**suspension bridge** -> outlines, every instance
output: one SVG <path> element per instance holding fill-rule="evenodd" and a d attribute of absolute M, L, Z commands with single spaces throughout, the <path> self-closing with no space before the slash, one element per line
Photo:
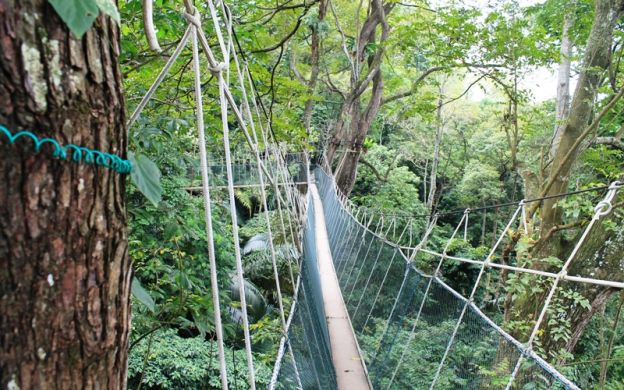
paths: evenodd
<path fill-rule="evenodd" d="M 467 210 L 439 252 L 428 244 L 438 219 L 435 215 L 425 219 L 383 215 L 355 205 L 337 189 L 331 164 L 320 157 L 313 165 L 307 152 L 289 154 L 286 146 L 272 136 L 270 118 L 262 112 L 251 74 L 233 46 L 231 13 L 223 1 L 217 4 L 207 0 L 209 15 L 203 19 L 190 1 L 184 0 L 184 16 L 189 23 L 177 47 L 130 118 L 129 126 L 135 122 L 184 49 L 191 43 L 195 98 L 196 124 L 202 180 L 201 186 L 189 188 L 203 195 L 211 274 L 212 296 L 222 389 L 231 388 L 225 362 L 221 307 L 214 244 L 211 192 L 218 188 L 227 188 L 240 302 L 240 324 L 243 329 L 249 389 L 256 389 L 253 348 L 247 311 L 243 266 L 234 193 L 236 187 L 252 186 L 259 189 L 262 209 L 266 222 L 282 335 L 269 389 L 579 389 L 576 385 L 538 354 L 539 335 L 544 329 L 554 297 L 563 283 L 589 283 L 622 289 L 624 283 L 590 278 L 583 275 L 567 275 L 570 265 L 595 225 L 611 211 L 620 183 L 613 183 L 595 209 L 594 214 L 572 252 L 555 273 L 529 268 L 513 262 L 497 262 L 511 230 L 528 229 L 524 201 L 520 202 L 484 258 L 450 255 L 451 244 L 465 238 L 471 210 Z M 526 340 L 517 340 L 484 312 L 482 306 L 484 280 L 492 273 L 502 272 L 531 275 L 545 291 L 545 298 Z M 219 159 L 212 158 L 206 146 L 202 77 L 206 74 L 212 75 L 218 87 L 223 147 Z M 290 236 L 301 255 L 290 260 L 288 271 L 294 294 L 290 307 L 285 307 L 277 264 L 273 226 L 269 212 L 268 190 L 274 191 L 273 211 L 277 212 L 282 237 Z M 449 263 L 471 265 L 473 274 L 468 289 L 451 286 L 441 271 Z M 234 130 L 242 134 L 249 150 L 244 160 L 234 159 L 230 133 Z M 211 46 L 202 25 L 205 18 L 219 45 Z"/>

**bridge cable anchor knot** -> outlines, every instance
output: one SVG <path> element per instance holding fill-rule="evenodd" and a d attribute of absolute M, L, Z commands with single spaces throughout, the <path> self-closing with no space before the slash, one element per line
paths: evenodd
<path fill-rule="evenodd" d="M 210 72 L 214 75 L 217 75 L 223 71 L 227 68 L 227 64 L 223 62 L 219 62 L 214 65 L 215 66 L 208 65 L 208 68 Z"/>
<path fill-rule="evenodd" d="M 198 29 L 201 29 L 201 17 L 196 7 L 193 7 L 193 14 L 190 13 L 185 11 L 183 14 L 184 17 L 187 21 Z"/>
<path fill-rule="evenodd" d="M 595 208 L 595 214 L 594 218 L 598 219 L 608 214 L 612 211 L 613 205 L 612 203 L 617 193 L 618 189 L 622 187 L 624 183 L 619 181 L 613 181 L 610 185 L 604 199 L 597 204 Z"/>

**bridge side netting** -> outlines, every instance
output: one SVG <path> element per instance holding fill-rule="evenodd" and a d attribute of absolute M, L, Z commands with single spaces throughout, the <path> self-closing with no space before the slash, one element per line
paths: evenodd
<path fill-rule="evenodd" d="M 288 175 L 288 179 L 295 183 L 305 183 L 307 179 L 306 170 L 306 157 L 305 153 L 285 153 L 282 157 L 283 161 L 278 161 L 275 155 L 264 152 L 261 156 L 263 166 L 270 172 L 276 172 L 280 169 L 282 169 L 281 165 L 284 164 Z M 246 186 L 259 186 L 260 176 L 258 165 L 255 155 L 247 153 L 233 156 L 231 167 L 234 185 L 243 187 Z M 208 167 L 210 174 L 211 182 L 213 186 L 223 186 L 227 185 L 226 164 L 222 156 L 212 155 L 208 157 L 209 161 Z M 279 182 L 278 185 L 290 184 Z"/>
<path fill-rule="evenodd" d="M 296 302 L 290 321 L 288 329 L 288 335 L 283 341 L 278 358 L 280 363 L 276 365 L 270 389 L 294 389 L 298 387 L 297 380 L 298 373 L 303 389 L 333 389 L 337 387 L 330 349 L 330 344 L 322 297 L 317 261 L 314 208 L 314 204 L 308 195 L 307 222 L 304 231 L 303 244 L 303 256 L 298 284 Z M 291 356 L 285 353 L 284 343 L 290 343 L 297 366 L 293 365 Z"/>
<path fill-rule="evenodd" d="M 551 366 L 514 339 L 486 316 L 477 306 L 436 277 L 421 272 L 415 265 L 431 262 L 432 255 L 420 250 L 430 234 L 435 221 L 412 234 L 420 236 L 419 243 L 412 249 L 400 247 L 381 237 L 392 229 L 390 221 L 367 222 L 373 217 L 355 218 L 338 194 L 333 179 L 321 169 L 316 169 L 315 174 L 324 207 L 330 245 L 343 295 L 367 368 L 371 382 L 375 389 L 506 389 L 516 365 L 522 361 L 510 389 L 560 389 L 577 388 Z"/>

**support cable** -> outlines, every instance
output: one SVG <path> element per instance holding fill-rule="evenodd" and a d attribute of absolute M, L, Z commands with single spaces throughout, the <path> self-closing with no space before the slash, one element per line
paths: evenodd
<path fill-rule="evenodd" d="M 530 336 L 526 344 L 526 348 L 528 351 L 532 350 L 534 340 L 537 336 L 540 327 L 543 321 L 560 282 L 567 273 L 569 267 L 592 230 L 595 224 L 603 217 L 609 214 L 613 207 L 612 203 L 617 193 L 618 189 L 622 187 L 622 183 L 615 181 L 608 188 L 608 192 L 602 201 L 598 203 L 594 210 L 594 215 L 590 222 L 585 229 L 557 276 L 554 280 L 544 303 L 541 311 L 535 323 Z M 510 390 L 517 375 L 524 357 L 524 355 L 520 355 L 505 390 Z"/>

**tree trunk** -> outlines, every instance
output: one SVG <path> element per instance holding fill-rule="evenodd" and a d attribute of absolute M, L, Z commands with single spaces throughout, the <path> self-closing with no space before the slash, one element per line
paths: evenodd
<path fill-rule="evenodd" d="M 394 8 L 394 3 L 382 5 L 381 0 L 371 0 L 369 13 L 359 32 L 358 39 L 358 51 L 355 57 L 355 72 L 359 74 L 358 70 L 365 62 L 368 66 L 368 71 L 364 78 L 358 79 L 352 74 L 350 90 L 345 96 L 345 100 L 335 127 L 333 139 L 328 147 L 327 158 L 331 162 L 339 146 L 345 146 L 349 151 L 347 152 L 340 170 L 337 174 L 337 185 L 343 193 L 348 195 L 354 186 L 357 173 L 357 167 L 365 138 L 380 108 L 384 86 L 381 68 L 384 50 L 384 45 L 389 33 L 389 27 L 386 20 L 386 15 Z M 364 111 L 361 106 L 361 97 L 371 83 L 371 96 Z M 376 43 L 376 51 L 366 56 L 366 47 Z M 381 26 L 381 33 L 378 42 L 376 38 L 377 26 Z"/>
<path fill-rule="evenodd" d="M 614 28 L 624 9 L 624 0 L 597 0 L 595 6 L 595 13 L 592 27 L 586 48 L 579 78 L 572 101 L 568 120 L 561 134 L 560 141 L 554 155 L 551 173 L 547 181 L 553 183 L 545 195 L 552 195 L 563 192 L 567 189 L 570 172 L 577 155 L 566 159 L 566 155 L 573 147 L 574 142 L 582 133 L 589 122 L 598 88 L 610 63 L 612 41 Z M 561 220 L 561 208 L 555 207 L 557 199 L 545 200 L 541 211 L 542 223 L 542 231 L 547 232 Z M 562 167 L 559 172 L 555 172 L 555 167 Z"/>
<path fill-rule="evenodd" d="M 440 147 L 444 125 L 442 117 L 443 93 L 443 86 L 440 85 L 438 103 L 436 113 L 436 132 L 434 146 L 434 153 L 430 175 L 430 180 L 429 193 L 427 197 L 426 206 L 430 212 L 433 212 L 434 207 L 434 203 L 437 187 L 437 172 L 439 163 L 440 151 Z"/>
<path fill-rule="evenodd" d="M 624 273 L 622 269 L 622 254 L 624 250 L 624 232 L 620 229 L 613 230 L 609 228 L 610 224 L 619 226 L 624 222 L 624 214 L 622 210 L 616 209 L 609 216 L 605 217 L 611 224 L 603 222 L 595 226 L 586 242 L 580 249 L 569 270 L 569 274 L 590 277 L 597 279 L 619 281 L 624 279 Z M 617 290 L 607 287 L 588 284 L 575 283 L 569 286 L 589 300 L 592 309 L 588 310 L 576 306 L 567 314 L 572 326 L 571 337 L 565 345 L 566 350 L 572 351 L 580 339 L 593 314 L 600 310 L 608 300 Z M 617 196 L 617 201 L 622 201 L 624 195 Z"/>
<path fill-rule="evenodd" d="M 316 87 L 318 82 L 320 51 L 320 37 L 318 25 L 312 30 L 311 39 L 311 69 L 310 78 L 308 84 L 308 90 L 310 95 L 314 95 L 316 92 Z M 313 97 L 312 96 L 305 102 L 303 120 L 305 129 L 309 136 L 311 133 L 311 122 L 314 103 Z M 318 24 L 323 22 L 326 14 L 327 4 L 325 0 L 319 0 L 318 17 Z"/>
<path fill-rule="evenodd" d="M 50 150 L 34 153 L 32 142 L 21 139 L 12 145 L 0 134 L 0 226 L 0 387 L 11 389 L 120 389 L 126 388 L 127 354 L 129 323 L 130 263 L 127 253 L 126 213 L 124 200 L 125 176 L 104 168 L 54 159 Z M 54 138 L 62 144 L 72 143 L 125 157 L 127 144 L 121 74 L 118 67 L 119 47 L 119 28 L 110 18 L 100 16 L 82 40 L 74 39 L 48 2 L 40 0 L 0 1 L 0 122 L 13 132 L 21 129 L 33 131 L 37 136 Z"/>
<path fill-rule="evenodd" d="M 550 157 L 553 158 L 559 146 L 560 139 L 565 126 L 565 121 L 568 117 L 570 104 L 570 73 L 571 65 L 572 43 L 570 37 L 570 32 L 573 22 L 573 12 L 570 10 L 564 14 L 560 53 L 560 59 L 558 69 L 558 77 L 556 101 L 556 118 L 554 134 L 550 150 Z"/>
<path fill-rule="evenodd" d="M 350 129 L 351 137 L 350 152 L 347 153 L 341 169 L 337 175 L 337 184 L 343 193 L 348 195 L 351 191 L 354 185 L 357 174 L 357 167 L 362 151 L 365 138 L 380 107 L 381 97 L 383 90 L 383 81 L 380 69 L 373 79 L 373 84 L 371 100 L 368 104 L 366 111 L 362 113 L 360 107 L 360 98 L 356 99 L 351 112 L 351 118 Z"/>

